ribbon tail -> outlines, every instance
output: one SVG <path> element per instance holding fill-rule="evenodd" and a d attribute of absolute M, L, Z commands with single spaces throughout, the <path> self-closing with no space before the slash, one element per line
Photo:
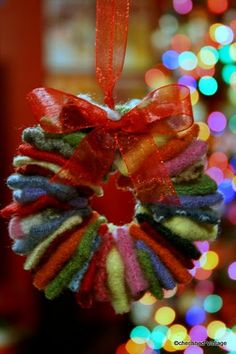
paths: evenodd
<path fill-rule="evenodd" d="M 179 199 L 167 170 L 161 158 L 161 155 L 156 144 L 151 135 L 145 134 L 128 134 L 123 132 L 116 135 L 116 137 L 118 146 L 127 168 L 129 177 L 130 177 L 137 197 L 140 201 L 145 203 L 150 202 L 155 202 L 178 205 L 180 204 Z"/>
<path fill-rule="evenodd" d="M 114 159 L 115 151 L 116 148 L 113 136 L 102 128 L 97 128 L 91 132 L 81 141 L 74 154 L 57 174 L 53 177 L 53 181 L 60 182 L 71 185 L 76 186 L 84 185 L 89 187 L 100 184 L 103 178 L 108 173 Z"/>

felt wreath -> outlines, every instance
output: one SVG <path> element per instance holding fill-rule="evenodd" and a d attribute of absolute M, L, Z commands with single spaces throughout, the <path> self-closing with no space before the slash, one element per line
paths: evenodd
<path fill-rule="evenodd" d="M 131 302 L 138 299 L 147 291 L 162 300 L 166 290 L 174 289 L 179 284 L 185 284 L 191 280 L 190 269 L 194 266 L 193 261 L 201 257 L 194 241 L 215 239 L 218 233 L 219 217 L 216 207 L 222 200 L 222 195 L 218 193 L 216 183 L 203 172 L 208 144 L 198 138 L 198 126 L 193 121 L 188 88 L 172 84 L 152 92 L 140 102 L 136 100 L 112 109 L 93 102 L 86 96 L 78 97 L 55 90 L 42 88 L 33 90 L 28 97 L 34 115 L 39 121 L 39 125 L 23 130 L 22 141 L 13 163 L 16 172 L 7 179 L 7 186 L 13 190 L 13 202 L 1 211 L 2 216 L 9 218 L 9 234 L 13 241 L 12 250 L 27 257 L 23 268 L 32 271 L 34 285 L 45 293 L 47 299 L 53 299 L 68 288 L 76 294 L 77 301 L 83 306 L 90 307 L 94 301 L 111 302 L 116 313 L 129 312 Z M 102 195 L 101 182 L 108 179 L 111 174 L 118 171 L 117 187 L 132 190 L 136 200 L 135 212 L 131 223 L 121 226 L 113 225 L 90 206 L 94 195 Z"/>

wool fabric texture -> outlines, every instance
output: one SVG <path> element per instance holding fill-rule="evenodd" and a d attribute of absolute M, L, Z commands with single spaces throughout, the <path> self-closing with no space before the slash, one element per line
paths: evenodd
<path fill-rule="evenodd" d="M 83 278 L 78 292 L 76 294 L 76 299 L 78 303 L 79 304 L 83 307 L 85 308 L 89 308 L 93 305 L 94 299 L 94 295 L 93 290 L 95 274 L 96 274 L 97 253 L 98 252 L 96 252 L 91 261 L 89 265 L 88 269 Z"/>
<path fill-rule="evenodd" d="M 107 276 L 106 261 L 107 257 L 110 252 L 114 247 L 114 241 L 112 235 L 108 232 L 102 236 L 102 241 L 101 246 L 98 253 L 97 262 L 97 271 L 95 275 L 94 284 L 95 298 L 99 301 L 104 302 L 108 302 L 110 297 L 109 292 L 107 288 Z"/>
<path fill-rule="evenodd" d="M 163 297 L 163 291 L 161 287 L 160 283 L 154 272 L 154 271 L 150 255 L 138 245 L 137 246 L 137 252 L 138 258 L 144 273 L 149 284 L 150 290 L 150 291 L 157 299 L 161 300 Z"/>
<path fill-rule="evenodd" d="M 77 211 L 68 211 L 53 220 L 48 221 L 38 225 L 34 225 L 30 228 L 29 233 L 22 238 L 15 241 L 12 247 L 13 251 L 16 253 L 23 254 L 27 254 L 29 253 L 40 243 L 48 236 L 56 230 L 69 218 L 73 215 L 77 215 L 75 214 L 82 215 Z"/>
<path fill-rule="evenodd" d="M 111 298 L 112 305 L 116 312 L 116 313 L 120 314 L 128 312 L 130 308 L 128 299 L 125 286 L 124 263 L 123 265 L 122 259 L 119 253 L 116 248 L 112 248 L 107 257 L 106 262 L 107 278 L 107 282 Z"/>
<path fill-rule="evenodd" d="M 26 175 L 30 176 L 34 175 L 43 176 L 49 178 L 53 177 L 54 173 L 50 170 L 44 167 L 32 164 L 27 164 L 29 165 L 25 165 L 18 167 L 15 168 L 15 172 L 22 175 Z"/>
<path fill-rule="evenodd" d="M 31 215 L 45 209 L 46 208 L 53 208 L 61 210 L 65 210 L 70 209 L 70 207 L 68 203 L 62 202 L 55 198 L 51 196 L 46 195 L 39 198 L 35 201 L 26 205 L 22 205 L 18 203 L 12 203 L 8 205 L 8 206 L 1 210 L 1 216 L 7 218 L 17 215 L 23 217 Z"/>
<path fill-rule="evenodd" d="M 153 239 L 153 241 L 158 242 L 160 245 L 169 250 L 170 253 L 177 259 L 178 259 L 182 266 L 188 269 L 192 269 L 194 265 L 193 264 L 192 260 L 188 253 L 187 253 L 185 249 L 185 252 L 179 250 L 178 247 L 173 247 L 173 244 L 168 241 L 168 239 L 158 232 L 157 229 L 151 227 L 149 223 L 142 223 L 141 225 L 141 229 Z"/>
<path fill-rule="evenodd" d="M 179 260 L 172 255 L 167 248 L 164 247 L 158 243 L 152 240 L 138 225 L 132 224 L 129 229 L 130 234 L 137 240 L 140 240 L 144 242 L 158 255 L 161 260 L 169 270 L 175 279 L 178 283 L 186 283 L 190 281 L 191 280 L 191 276 L 188 272 L 185 267 L 183 267 Z"/>
<path fill-rule="evenodd" d="M 45 161 L 51 163 L 61 166 L 63 166 L 66 164 L 67 160 L 59 154 L 51 152 L 43 151 L 35 149 L 35 148 L 28 144 L 23 144 L 18 147 L 18 151 L 20 155 L 29 157 L 35 160 Z"/>
<path fill-rule="evenodd" d="M 76 250 L 75 254 L 62 270 L 59 273 L 45 288 L 45 294 L 48 299 L 52 299 L 58 296 L 69 284 L 73 277 L 83 266 L 84 262 L 88 260 L 91 250 L 91 246 L 95 237 L 96 237 L 98 228 L 105 220 L 104 218 L 100 217 L 88 227 Z"/>
<path fill-rule="evenodd" d="M 33 127 L 31 128 L 26 128 L 23 132 L 22 137 L 23 141 L 32 145 L 38 149 L 44 151 L 52 151 L 57 152 L 66 158 L 68 158 L 72 156 L 74 152 L 75 148 L 85 136 L 85 134 L 81 132 L 77 132 L 73 134 L 67 134 L 65 135 L 61 134 L 59 138 L 46 133 L 39 127 Z"/>
<path fill-rule="evenodd" d="M 146 289 L 147 289 L 148 285 L 144 277 L 136 256 L 134 243 L 131 237 L 130 237 L 126 228 L 117 228 L 117 234 L 116 243 L 118 251 L 119 251 L 123 261 L 125 268 L 125 273 L 126 281 L 130 288 L 130 290 L 133 296 L 136 297 Z"/>
<path fill-rule="evenodd" d="M 93 242 L 92 245 L 91 252 L 87 261 L 86 260 L 84 264 L 81 269 L 81 270 L 78 271 L 72 279 L 68 287 L 71 291 L 76 292 L 80 289 L 80 285 L 88 269 L 89 269 L 90 263 L 93 257 L 101 242 L 100 238 L 98 237 L 96 237 Z"/>
<path fill-rule="evenodd" d="M 178 235 L 183 238 L 193 241 L 209 240 L 213 240 L 217 237 L 218 231 L 218 227 L 217 225 L 205 224 L 196 223 L 196 222 L 186 217 L 182 216 L 175 216 L 163 222 L 163 225 L 174 233 Z"/>
<path fill-rule="evenodd" d="M 13 174 L 7 179 L 7 183 L 8 187 L 12 189 L 21 191 L 22 195 L 24 192 L 28 188 L 36 188 L 44 191 L 48 194 L 57 197 L 58 199 L 66 201 L 79 196 L 77 190 L 73 187 L 66 185 L 58 183 L 51 182 L 48 178 L 41 176 L 25 176 L 18 174 Z"/>
<path fill-rule="evenodd" d="M 197 221 L 204 223 L 216 224 L 219 223 L 219 217 L 217 213 L 211 210 L 207 210 L 188 208 L 180 206 L 168 206 L 163 204 L 157 203 L 147 204 L 147 210 L 151 212 L 150 213 L 155 221 L 160 222 L 165 220 L 171 217 L 176 215 L 179 216 L 185 216 Z"/>
<path fill-rule="evenodd" d="M 195 181 L 190 182 L 186 183 L 174 183 L 174 186 L 177 193 L 181 195 L 203 195 L 210 194 L 216 192 L 217 188 L 217 184 L 211 178 L 206 175 L 204 175 Z"/>
<path fill-rule="evenodd" d="M 181 172 L 173 177 L 172 176 L 172 181 L 176 183 L 188 182 L 191 181 L 195 180 L 201 177 L 204 171 L 204 160 L 202 157 L 202 159 L 189 166 Z"/>
<path fill-rule="evenodd" d="M 25 235 L 29 233 L 32 226 L 35 226 L 43 223 L 49 219 L 53 217 L 59 216 L 58 212 L 57 214 L 53 209 L 45 209 L 45 210 L 39 213 L 31 215 L 27 217 L 23 218 L 18 217 L 14 217 L 10 220 L 9 225 L 9 235 L 13 240 L 16 239 L 24 237 Z"/>
<path fill-rule="evenodd" d="M 169 242 L 169 244 L 173 245 L 179 252 L 183 254 L 185 258 L 188 258 L 197 260 L 201 255 L 201 254 L 194 244 L 189 241 L 189 240 L 181 238 L 181 237 L 172 232 L 162 224 L 155 222 L 155 220 L 150 216 L 146 214 L 140 214 L 136 215 L 136 217 L 139 222 L 142 226 L 143 228 L 143 223 L 147 222 L 153 229 L 159 233 L 159 232 L 163 235 L 165 240 Z"/>
<path fill-rule="evenodd" d="M 48 260 L 36 273 L 34 279 L 34 284 L 37 288 L 42 289 L 46 286 L 51 279 L 53 279 L 67 261 L 71 258 L 75 251 L 81 239 L 85 233 L 88 226 L 86 222 L 86 224 L 79 228 L 72 234 L 68 238 L 68 239 L 61 243 Z M 94 213 L 89 221 L 89 222 L 93 224 L 97 217 Z"/>
<path fill-rule="evenodd" d="M 42 161 L 31 158 L 27 156 L 19 156 L 21 155 L 17 156 L 13 159 L 13 166 L 17 168 L 20 167 L 30 165 L 37 166 L 45 169 L 50 171 L 55 174 L 56 174 L 60 171 L 61 167 L 61 166 L 46 161 Z"/>
<path fill-rule="evenodd" d="M 30 253 L 25 262 L 24 267 L 25 270 L 29 270 L 35 268 L 44 254 L 47 250 L 50 245 L 55 239 L 69 230 L 74 229 L 72 228 L 82 223 L 82 219 L 80 215 L 74 215 L 68 219 L 54 232 L 50 235 L 42 242 Z"/>
<path fill-rule="evenodd" d="M 180 195 L 179 197 L 181 205 L 188 208 L 202 208 L 211 207 L 220 203 L 223 201 L 223 197 L 221 193 L 215 192 L 217 193 L 208 194 L 201 196 L 203 195 L 193 195 L 195 196 L 189 195 Z"/>
<path fill-rule="evenodd" d="M 175 288 L 176 284 L 171 274 L 168 270 L 163 264 L 160 260 L 150 248 L 146 246 L 144 242 L 142 241 L 137 241 L 136 243 L 136 247 L 141 250 L 145 251 L 150 257 L 150 259 L 156 275 L 160 283 L 164 288 L 168 290 L 173 289 Z"/>

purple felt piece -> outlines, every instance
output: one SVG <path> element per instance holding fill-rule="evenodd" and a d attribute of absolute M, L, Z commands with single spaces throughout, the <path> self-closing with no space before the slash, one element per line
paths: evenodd
<path fill-rule="evenodd" d="M 181 172 L 196 162 L 207 153 L 207 143 L 203 141 L 199 140 L 195 140 L 180 154 L 176 157 L 166 162 L 165 165 L 168 171 L 171 176 L 174 176 Z"/>

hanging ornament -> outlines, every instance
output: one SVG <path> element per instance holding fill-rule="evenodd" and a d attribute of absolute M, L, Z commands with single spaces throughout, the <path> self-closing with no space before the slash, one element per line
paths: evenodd
<path fill-rule="evenodd" d="M 34 89 L 27 97 L 38 124 L 23 131 L 21 144 L 13 161 L 15 172 L 7 180 L 8 187 L 13 190 L 13 202 L 0 212 L 3 217 L 10 218 L 9 233 L 13 241 L 12 250 L 26 257 L 24 268 L 32 272 L 34 285 L 45 293 L 47 299 L 54 299 L 69 288 L 74 293 L 79 304 L 84 307 L 90 307 L 94 301 L 111 302 L 116 313 L 127 313 L 133 300 L 138 300 L 147 290 L 159 299 L 163 298 L 165 289 L 170 290 L 191 280 L 190 269 L 194 266 L 193 261 L 200 257 L 200 253 L 194 242 L 201 240 L 214 240 L 218 233 L 219 215 L 214 207 L 223 200 L 214 181 L 204 174 L 204 162 L 207 151 L 207 143 L 198 139 L 198 126 L 194 124 L 188 87 L 177 85 L 164 86 L 150 93 L 140 101 L 131 101 L 123 105 L 114 105 L 113 89 L 122 72 L 125 54 L 128 26 L 129 0 L 117 0 L 109 1 L 97 0 L 96 45 L 96 75 L 104 94 L 105 105 L 101 105 L 84 96 L 76 96 L 49 88 Z M 125 225 L 114 225 L 92 208 L 91 203 L 94 196 L 103 196 L 102 183 L 118 171 L 117 187 L 131 191 L 136 202 L 133 220 Z"/>

